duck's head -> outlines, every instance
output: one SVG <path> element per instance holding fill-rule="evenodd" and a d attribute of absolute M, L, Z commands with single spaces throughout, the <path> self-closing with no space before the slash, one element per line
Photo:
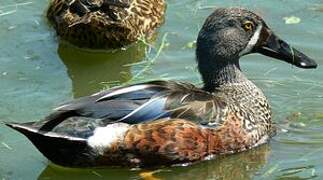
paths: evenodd
<path fill-rule="evenodd" d="M 247 10 L 239 8 L 221 8 L 215 10 L 206 20 L 198 36 L 196 53 L 200 71 L 211 66 L 219 66 L 219 64 L 226 64 L 232 62 L 238 65 L 238 59 L 245 55 L 253 53 L 259 53 L 277 59 L 282 60 L 301 68 L 316 68 L 317 66 L 315 61 L 292 47 L 273 33 L 273 32 L 259 16 Z"/>

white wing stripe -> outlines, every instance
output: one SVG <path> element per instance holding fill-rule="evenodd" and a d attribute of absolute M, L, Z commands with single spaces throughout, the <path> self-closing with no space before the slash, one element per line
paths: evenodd
<path fill-rule="evenodd" d="M 138 112 L 142 109 L 147 106 L 151 103 L 161 98 L 162 97 L 157 97 L 153 98 L 147 102 L 143 104 L 139 107 L 137 108 L 127 115 L 117 121 L 122 121 L 128 118 L 133 115 L 137 112 Z"/>
<path fill-rule="evenodd" d="M 155 87 L 158 85 L 148 85 L 145 84 L 141 85 L 137 85 L 131 86 L 124 88 L 119 89 L 112 92 L 103 96 L 96 100 L 96 102 L 102 101 L 102 100 L 111 98 L 111 97 L 119 95 L 124 94 L 131 92 L 140 90 L 145 89 L 151 87 Z"/>

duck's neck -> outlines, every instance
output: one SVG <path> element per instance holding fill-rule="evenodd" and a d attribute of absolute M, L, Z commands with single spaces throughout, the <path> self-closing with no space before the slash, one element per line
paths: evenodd
<path fill-rule="evenodd" d="M 204 84 L 204 90 L 211 92 L 213 92 L 218 88 L 222 86 L 229 86 L 235 84 L 240 84 L 244 83 L 249 82 L 242 72 L 241 72 L 239 64 L 239 60 L 238 58 L 236 59 L 224 60 L 222 59 L 218 61 L 215 59 L 211 62 L 215 62 L 213 63 L 203 63 L 203 60 L 199 60 L 199 70 L 202 76 L 202 77 Z M 205 60 L 209 62 L 211 61 L 209 60 Z"/>

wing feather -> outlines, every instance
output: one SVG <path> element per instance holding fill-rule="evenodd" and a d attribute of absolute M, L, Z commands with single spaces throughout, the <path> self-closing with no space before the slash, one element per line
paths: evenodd
<path fill-rule="evenodd" d="M 130 124 L 135 124 L 149 121 L 153 121 L 157 119 L 170 117 L 183 118 L 194 121 L 213 121 L 218 115 L 225 104 L 221 99 L 188 83 L 178 83 L 171 81 L 154 81 L 152 82 L 137 84 L 124 87 L 116 88 L 98 93 L 94 95 L 81 98 L 67 103 L 55 109 L 53 113 L 45 119 L 45 123 L 40 129 L 48 132 L 67 119 L 71 117 L 75 120 L 79 117 L 80 119 L 87 118 L 103 121 L 103 124 L 118 122 L 122 122 Z"/>

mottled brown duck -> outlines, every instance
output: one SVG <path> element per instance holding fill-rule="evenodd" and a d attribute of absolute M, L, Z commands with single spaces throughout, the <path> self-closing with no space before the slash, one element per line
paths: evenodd
<path fill-rule="evenodd" d="M 259 53 L 285 61 L 301 68 L 317 68 L 315 61 L 293 48 L 276 36 L 273 32 L 259 16 L 245 9 L 235 8 L 226 9 L 221 8 L 215 10 L 206 20 L 198 36 L 196 49 L 198 68 L 202 76 L 204 87 L 200 88 L 188 83 L 183 83 L 171 81 L 155 81 L 115 88 L 69 102 L 55 109 L 53 113 L 41 121 L 25 123 L 7 123 L 7 125 L 24 134 L 48 159 L 57 164 L 65 166 L 105 166 L 109 165 L 140 166 L 165 165 L 194 162 L 211 158 L 217 155 L 241 152 L 268 142 L 275 131 L 272 121 L 271 109 L 267 99 L 261 90 L 242 73 L 239 63 L 240 57 L 252 53 Z"/>
<path fill-rule="evenodd" d="M 124 47 L 129 44 L 136 41 L 140 38 L 151 38 L 157 27 L 158 27 L 163 23 L 164 15 L 166 7 L 165 0 L 51 0 L 47 13 L 48 20 L 52 24 L 60 38 L 69 42 L 79 47 L 101 49 L 108 49 Z"/>

